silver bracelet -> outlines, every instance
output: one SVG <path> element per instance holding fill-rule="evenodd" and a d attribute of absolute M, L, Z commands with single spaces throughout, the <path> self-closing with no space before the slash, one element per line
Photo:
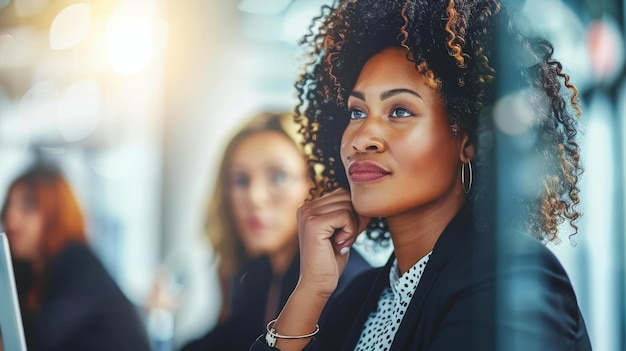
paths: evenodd
<path fill-rule="evenodd" d="M 291 335 L 284 335 L 277 333 L 273 327 L 277 319 L 273 319 L 268 323 L 266 328 L 267 332 L 265 338 L 265 340 L 268 346 L 273 347 L 275 346 L 277 338 L 288 339 L 302 339 L 312 337 L 318 333 L 320 329 L 318 324 L 316 324 L 316 328 L 313 332 L 303 335 L 299 335 L 295 336 Z"/>

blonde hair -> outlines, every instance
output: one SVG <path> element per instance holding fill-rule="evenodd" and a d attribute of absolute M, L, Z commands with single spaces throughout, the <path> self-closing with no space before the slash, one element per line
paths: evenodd
<path fill-rule="evenodd" d="M 283 112 L 263 112 L 256 115 L 246 123 L 235 133 L 226 146 L 218 169 L 217 178 L 206 211 L 205 229 L 216 256 L 219 261 L 219 274 L 222 292 L 224 300 L 220 320 L 224 320 L 228 313 L 227 308 L 230 295 L 230 282 L 244 261 L 249 257 L 239 237 L 228 191 L 230 163 L 234 152 L 242 142 L 252 136 L 263 132 L 272 131 L 285 135 L 304 156 L 302 138 L 298 131 L 300 126 L 294 122 L 293 113 Z"/>

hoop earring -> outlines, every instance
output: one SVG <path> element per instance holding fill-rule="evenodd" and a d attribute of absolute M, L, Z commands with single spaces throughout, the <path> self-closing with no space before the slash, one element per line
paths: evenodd
<path fill-rule="evenodd" d="M 468 160 L 467 166 L 468 164 L 469 177 L 469 181 L 467 185 L 466 186 L 465 167 L 465 163 L 462 164 L 461 175 L 462 186 L 464 191 L 466 194 L 470 192 L 472 186 L 473 180 L 473 173 L 472 168 L 471 161 Z"/>

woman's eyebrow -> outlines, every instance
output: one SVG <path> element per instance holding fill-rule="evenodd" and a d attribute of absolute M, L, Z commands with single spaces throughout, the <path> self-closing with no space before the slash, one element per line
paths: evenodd
<path fill-rule="evenodd" d="M 393 89 L 386 91 L 385 91 L 380 94 L 380 98 L 381 100 L 385 100 L 392 97 L 402 93 L 407 93 L 415 96 L 423 100 L 423 99 L 420 94 L 410 89 L 402 88 L 398 88 L 400 89 Z"/>
<path fill-rule="evenodd" d="M 406 93 L 413 95 L 423 100 L 422 96 L 416 92 L 410 89 L 403 88 L 399 88 L 397 89 L 393 89 L 386 91 L 382 92 L 380 95 L 380 99 L 383 100 L 390 98 L 399 94 Z M 351 91 L 350 96 L 357 98 L 361 100 L 365 100 L 364 94 L 358 91 Z"/>
<path fill-rule="evenodd" d="M 365 99 L 364 94 L 358 91 L 352 91 L 349 95 L 364 101 Z"/>

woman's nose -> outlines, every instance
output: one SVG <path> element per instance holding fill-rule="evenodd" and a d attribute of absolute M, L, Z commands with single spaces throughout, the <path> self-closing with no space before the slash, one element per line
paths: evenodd
<path fill-rule="evenodd" d="M 362 124 L 356 132 L 353 139 L 352 145 L 355 150 L 360 153 L 377 152 L 383 152 L 385 149 L 385 144 L 379 125 L 371 119 L 368 119 Z"/>
<path fill-rule="evenodd" d="M 270 195 L 268 189 L 267 184 L 263 181 L 259 179 L 254 179 L 256 180 L 251 181 L 250 185 L 248 189 L 248 198 L 251 204 L 255 205 L 259 205 L 263 204 L 267 202 Z"/>

